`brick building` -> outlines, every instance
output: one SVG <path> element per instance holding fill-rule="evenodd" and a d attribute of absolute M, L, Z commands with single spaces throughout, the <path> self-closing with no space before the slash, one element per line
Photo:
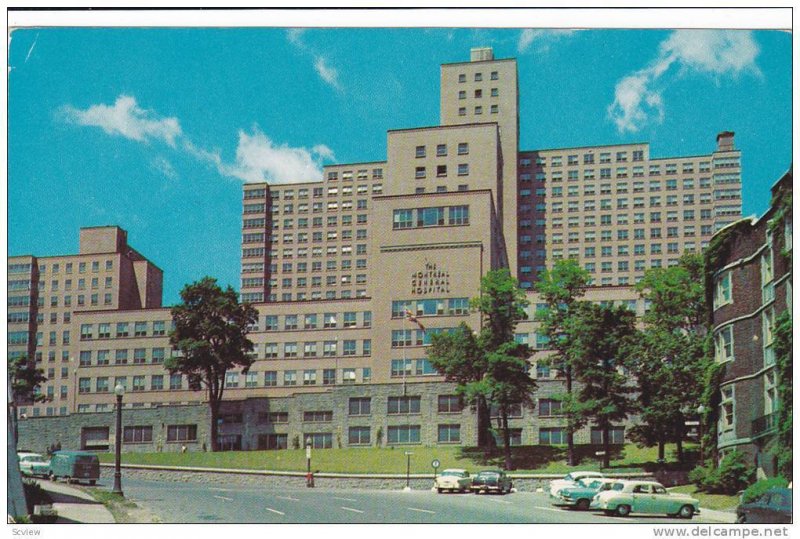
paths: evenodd
<path fill-rule="evenodd" d="M 773 475 L 775 470 L 774 458 L 769 451 L 776 429 L 776 412 L 780 406 L 777 389 L 778 382 L 775 365 L 774 332 L 776 318 L 783 312 L 792 308 L 792 219 L 791 214 L 792 172 L 788 171 L 772 188 L 772 206 L 762 217 L 741 220 L 718 232 L 707 254 L 709 270 L 713 275 L 712 305 L 715 359 L 722 365 L 717 426 L 717 447 L 721 456 L 732 450 L 743 452 L 752 458 L 752 462 L 762 474 Z"/>

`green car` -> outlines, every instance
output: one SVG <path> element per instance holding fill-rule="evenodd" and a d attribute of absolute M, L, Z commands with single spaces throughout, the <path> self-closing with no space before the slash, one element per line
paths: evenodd
<path fill-rule="evenodd" d="M 614 514 L 624 517 L 632 513 L 659 514 L 689 519 L 700 512 L 699 501 L 687 495 L 667 492 L 665 488 L 659 483 L 651 481 L 620 481 L 614 483 L 610 489 L 602 491 L 594 497 L 590 507 L 604 511 L 608 515 Z"/>
<path fill-rule="evenodd" d="M 511 492 L 512 486 L 511 478 L 502 470 L 484 470 L 474 476 L 470 488 L 472 492 L 479 494 L 482 492 L 497 492 L 502 494 Z"/>
<path fill-rule="evenodd" d="M 48 477 L 50 470 L 50 461 L 42 455 L 37 453 L 21 452 L 18 455 L 20 470 L 23 475 L 32 476 Z"/>
<path fill-rule="evenodd" d="M 611 489 L 612 485 L 619 480 L 608 478 L 596 478 L 588 477 L 579 480 L 576 486 L 572 487 L 564 487 L 558 491 L 558 497 L 554 500 L 554 505 L 561 506 L 572 507 L 579 510 L 588 510 L 594 496 L 600 492 Z"/>

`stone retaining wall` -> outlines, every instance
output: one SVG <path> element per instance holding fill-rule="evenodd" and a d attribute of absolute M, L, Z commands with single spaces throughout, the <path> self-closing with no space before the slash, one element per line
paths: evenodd
<path fill-rule="evenodd" d="M 217 484 L 223 481 L 227 484 L 246 486 L 262 486 L 266 488 L 301 488 L 306 486 L 305 474 L 301 473 L 284 473 L 248 471 L 244 472 L 232 471 L 208 471 L 180 470 L 160 468 L 138 468 L 122 467 L 123 487 L 125 478 L 154 481 L 191 482 Z M 315 475 L 315 484 L 316 488 L 335 489 L 357 489 L 402 490 L 406 485 L 406 477 L 402 475 L 351 476 L 324 473 Z M 513 484 L 517 491 L 535 491 L 540 488 L 547 490 L 550 481 L 563 475 L 534 475 L 528 474 L 516 476 L 512 473 Z M 427 490 L 433 488 L 433 474 L 423 474 L 410 476 L 410 487 L 414 490 Z M 619 474 L 620 479 L 630 478 L 653 480 L 652 474 Z M 112 479 L 114 471 L 113 466 L 102 465 L 100 477 Z"/>

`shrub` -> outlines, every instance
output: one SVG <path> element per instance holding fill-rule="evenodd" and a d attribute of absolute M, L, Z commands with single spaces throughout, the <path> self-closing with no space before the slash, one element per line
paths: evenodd
<path fill-rule="evenodd" d="M 713 494 L 725 494 L 732 495 L 744 489 L 754 480 L 755 470 L 746 463 L 746 457 L 737 451 L 733 451 L 724 457 L 717 468 L 697 467 L 690 472 L 689 480 L 697 486 L 698 490 Z"/>
<path fill-rule="evenodd" d="M 765 493 L 768 490 L 772 488 L 786 488 L 789 482 L 783 477 L 775 477 L 760 480 L 746 488 L 742 496 L 742 503 L 748 503 L 755 500 Z"/>
<path fill-rule="evenodd" d="M 31 480 L 24 480 L 23 485 L 26 501 L 28 507 L 29 513 L 32 513 L 35 505 L 44 505 L 51 504 L 52 501 L 46 491 L 37 483 Z"/>

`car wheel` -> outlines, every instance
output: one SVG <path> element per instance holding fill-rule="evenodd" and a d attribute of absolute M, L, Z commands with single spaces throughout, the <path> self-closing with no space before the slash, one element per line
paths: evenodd
<path fill-rule="evenodd" d="M 89 485 L 94 486 L 96 484 L 96 480 L 90 480 L 89 483 Z"/>
<path fill-rule="evenodd" d="M 737 516 L 736 523 L 742 524 L 746 523 L 746 517 L 743 513 L 742 515 Z"/>
<path fill-rule="evenodd" d="M 439 494 L 443 493 L 443 488 L 437 487 L 437 491 Z"/>
<path fill-rule="evenodd" d="M 52 481 L 55 481 L 56 479 L 56 477 L 52 471 L 50 471 L 48 475 L 48 479 Z"/>
<path fill-rule="evenodd" d="M 575 509 L 584 511 L 589 509 L 590 505 L 590 500 L 586 499 L 580 499 L 576 502 Z"/>
<path fill-rule="evenodd" d="M 618 506 L 616 510 L 616 514 L 621 517 L 625 517 L 629 515 L 631 511 L 631 510 L 630 506 L 622 504 Z"/>
<path fill-rule="evenodd" d="M 689 505 L 684 505 L 680 510 L 678 514 L 679 517 L 682 518 L 687 519 L 691 519 L 694 513 L 694 509 L 693 506 Z"/>

